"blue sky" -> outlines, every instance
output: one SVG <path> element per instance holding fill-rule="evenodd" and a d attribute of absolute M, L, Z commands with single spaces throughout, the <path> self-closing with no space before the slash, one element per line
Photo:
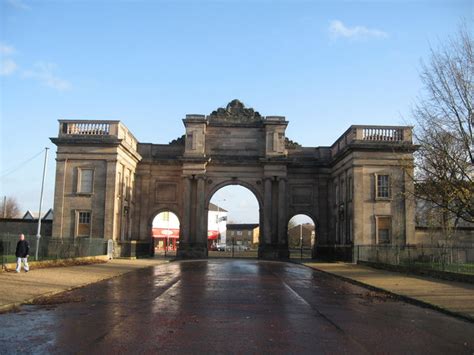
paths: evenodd
<path fill-rule="evenodd" d="M 408 109 L 422 88 L 418 76 L 421 58 L 428 58 L 430 44 L 435 46 L 455 33 L 463 18 L 472 26 L 472 1 L 239 1 L 90 1 L 68 0 L 58 1 L 0 0 L 0 51 L 1 55 L 0 130 L 0 195 L 15 196 L 23 209 L 38 210 L 42 165 L 42 155 L 22 165 L 47 145 L 50 149 L 44 208 L 52 207 L 54 183 L 54 146 L 48 139 L 58 133 L 58 119 L 120 119 L 141 142 L 166 143 L 183 134 L 182 118 L 188 113 L 206 114 L 236 98 L 265 115 L 285 115 L 290 122 L 287 131 L 288 137 L 306 146 L 330 145 L 352 124 L 403 124 L 410 120 Z"/>

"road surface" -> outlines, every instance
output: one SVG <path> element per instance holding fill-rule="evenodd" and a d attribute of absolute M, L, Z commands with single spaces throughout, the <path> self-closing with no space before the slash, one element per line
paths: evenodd
<path fill-rule="evenodd" d="M 94 354 L 112 353 L 209 354 L 213 353 L 232 354 L 341 354 L 398 354 L 402 353 L 433 354 L 474 354 L 474 324 L 433 311 L 405 303 L 296 264 L 253 260 L 222 259 L 218 260 L 188 261 L 175 262 L 137 271 L 66 293 L 50 300 L 40 301 L 38 305 L 23 306 L 19 312 L 0 315 L 0 354 L 29 353 L 77 353 Z"/>

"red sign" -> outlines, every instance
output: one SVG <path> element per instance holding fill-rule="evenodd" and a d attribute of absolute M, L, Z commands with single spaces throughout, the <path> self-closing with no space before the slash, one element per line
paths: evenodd
<path fill-rule="evenodd" d="M 154 228 L 153 227 L 152 232 L 154 238 L 162 238 L 167 239 L 165 238 L 174 239 L 179 239 L 179 229 L 165 228 Z"/>
<path fill-rule="evenodd" d="M 219 235 L 219 232 L 217 231 L 209 230 L 208 233 L 208 240 L 217 240 Z"/>
<path fill-rule="evenodd" d="M 179 239 L 179 229 L 167 228 L 154 228 L 153 227 L 152 232 L 154 238 L 160 238 L 167 239 L 165 238 L 174 239 Z M 208 233 L 208 239 L 211 240 L 217 240 L 219 236 L 219 231 L 209 230 Z"/>

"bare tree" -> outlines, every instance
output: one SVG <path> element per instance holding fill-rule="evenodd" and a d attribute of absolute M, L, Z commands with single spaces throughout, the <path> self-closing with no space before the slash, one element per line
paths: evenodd
<path fill-rule="evenodd" d="M 438 207 L 444 217 L 439 223 L 443 224 L 453 220 L 456 225 L 459 220 L 474 222 L 474 186 L 473 179 L 474 175 L 473 104 L 473 87 L 474 65 L 473 42 L 471 35 L 465 28 L 461 28 L 457 36 L 446 43 L 436 50 L 432 49 L 430 61 L 422 64 L 421 80 L 424 85 L 424 96 L 419 99 L 412 112 L 416 122 L 415 137 L 420 148 L 415 154 L 416 171 L 415 176 L 416 195 L 420 199 L 425 200 L 428 204 Z"/>
<path fill-rule="evenodd" d="M 17 218 L 20 212 L 19 204 L 18 203 L 14 197 L 7 197 L 6 199 L 2 198 L 0 202 L 0 218 Z"/>

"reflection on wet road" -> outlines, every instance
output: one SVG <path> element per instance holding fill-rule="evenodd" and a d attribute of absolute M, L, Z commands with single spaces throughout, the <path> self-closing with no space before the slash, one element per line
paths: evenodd
<path fill-rule="evenodd" d="M 255 353 L 332 353 L 459 353 L 473 354 L 474 324 L 388 298 L 383 295 L 355 286 L 302 266 L 286 263 L 236 259 L 230 260 L 182 261 L 145 269 L 70 292 L 62 298 L 81 301 L 45 306 L 24 306 L 20 312 L 0 315 L 0 353 Z"/>

